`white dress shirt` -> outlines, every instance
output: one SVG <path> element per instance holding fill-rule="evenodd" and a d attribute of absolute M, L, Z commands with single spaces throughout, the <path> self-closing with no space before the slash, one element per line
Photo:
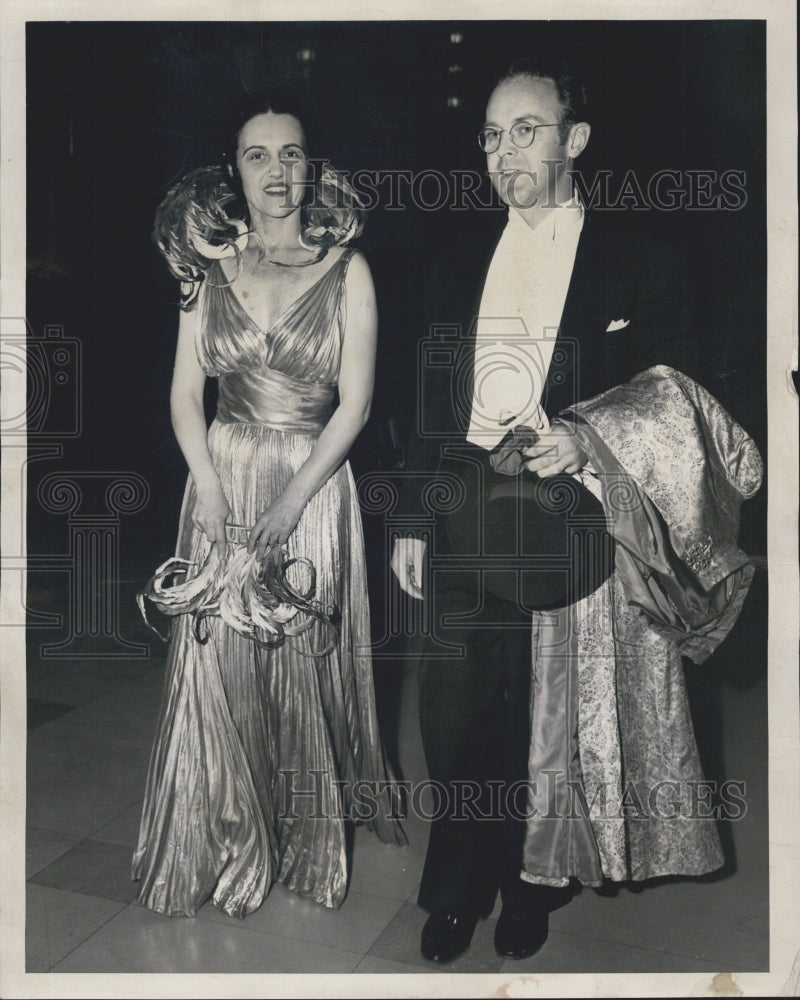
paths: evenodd
<path fill-rule="evenodd" d="M 491 262 L 482 295 L 477 324 L 472 407 L 467 441 L 491 451 L 513 426 L 525 424 L 539 431 L 549 430 L 549 422 L 540 404 L 565 303 L 584 217 L 583 208 L 578 199 L 557 207 L 532 230 L 515 209 L 510 208 L 508 220 Z"/>

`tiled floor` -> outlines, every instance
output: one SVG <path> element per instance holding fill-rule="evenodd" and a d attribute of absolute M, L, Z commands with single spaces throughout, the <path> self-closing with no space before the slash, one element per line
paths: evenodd
<path fill-rule="evenodd" d="M 667 882 L 634 894 L 623 888 L 612 898 L 585 889 L 552 916 L 550 938 L 539 954 L 523 962 L 504 961 L 493 952 L 492 935 L 497 912 L 478 925 L 471 949 L 453 965 L 441 968 L 423 961 L 417 946 L 425 915 L 415 904 L 427 837 L 426 821 L 412 818 L 406 825 L 410 843 L 402 849 L 384 845 L 363 828 L 355 832 L 349 895 L 336 913 L 305 901 L 276 886 L 262 908 L 243 921 L 228 918 L 207 904 L 195 918 L 166 918 L 139 907 L 129 875 L 147 763 L 162 683 L 163 647 L 154 645 L 151 659 L 62 661 L 37 656 L 38 643 L 52 637 L 33 630 L 28 672 L 29 717 L 27 827 L 27 971 L 32 972 L 357 972 L 361 973 L 564 972 L 708 972 L 768 969 L 768 903 L 765 609 L 767 576 L 760 571 L 737 629 L 707 667 L 693 674 L 692 689 L 702 747 L 711 776 L 746 781 L 747 816 L 722 830 L 729 862 L 720 878 Z M 403 778 L 416 782 L 426 777 L 418 730 L 415 665 L 380 661 L 375 670 L 402 672 L 395 738 Z M 150 635 L 126 611 L 121 634 L 143 643 Z M 133 584 L 122 585 L 122 606 L 129 608 Z"/>

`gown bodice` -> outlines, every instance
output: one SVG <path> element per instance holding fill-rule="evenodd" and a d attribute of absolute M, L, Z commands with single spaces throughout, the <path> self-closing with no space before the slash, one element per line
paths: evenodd
<path fill-rule="evenodd" d="M 200 301 L 200 322 L 196 345 L 198 359 L 205 373 L 219 378 L 217 420 L 223 423 L 256 423 L 289 431 L 319 431 L 330 417 L 338 378 L 345 321 L 345 279 L 348 264 L 354 253 L 352 249 L 346 251 L 316 282 L 289 305 L 265 332 L 242 306 L 217 261 L 210 268 Z"/>

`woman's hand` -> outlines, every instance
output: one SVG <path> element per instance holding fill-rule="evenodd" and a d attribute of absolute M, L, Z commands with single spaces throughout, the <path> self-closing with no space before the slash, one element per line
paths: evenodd
<path fill-rule="evenodd" d="M 229 505 L 220 486 L 216 485 L 197 489 L 196 501 L 192 516 L 193 523 L 207 536 L 209 542 L 217 544 L 220 558 L 225 557 L 227 546 L 226 532 L 225 525 L 231 514 Z"/>
<path fill-rule="evenodd" d="M 295 529 L 305 505 L 288 497 L 284 494 L 276 499 L 274 503 L 259 517 L 250 533 L 248 540 L 248 551 L 257 550 L 259 560 L 263 557 L 268 546 L 275 544 L 284 544 Z"/>
<path fill-rule="evenodd" d="M 524 467 L 529 471 L 538 474 L 542 479 L 564 473 L 572 474 L 579 471 L 588 463 L 588 457 L 579 445 L 574 431 L 565 423 L 554 420 L 550 432 L 541 434 L 535 444 L 522 449 L 522 453 L 525 458 Z"/>

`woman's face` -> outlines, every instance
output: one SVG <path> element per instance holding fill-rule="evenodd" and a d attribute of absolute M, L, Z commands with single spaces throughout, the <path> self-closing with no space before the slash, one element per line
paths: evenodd
<path fill-rule="evenodd" d="M 308 166 L 303 129 L 299 121 L 293 115 L 268 112 L 255 116 L 245 123 L 239 134 L 236 161 L 244 193 L 252 218 L 258 214 L 274 218 L 283 218 L 295 212 L 303 201 Z"/>

